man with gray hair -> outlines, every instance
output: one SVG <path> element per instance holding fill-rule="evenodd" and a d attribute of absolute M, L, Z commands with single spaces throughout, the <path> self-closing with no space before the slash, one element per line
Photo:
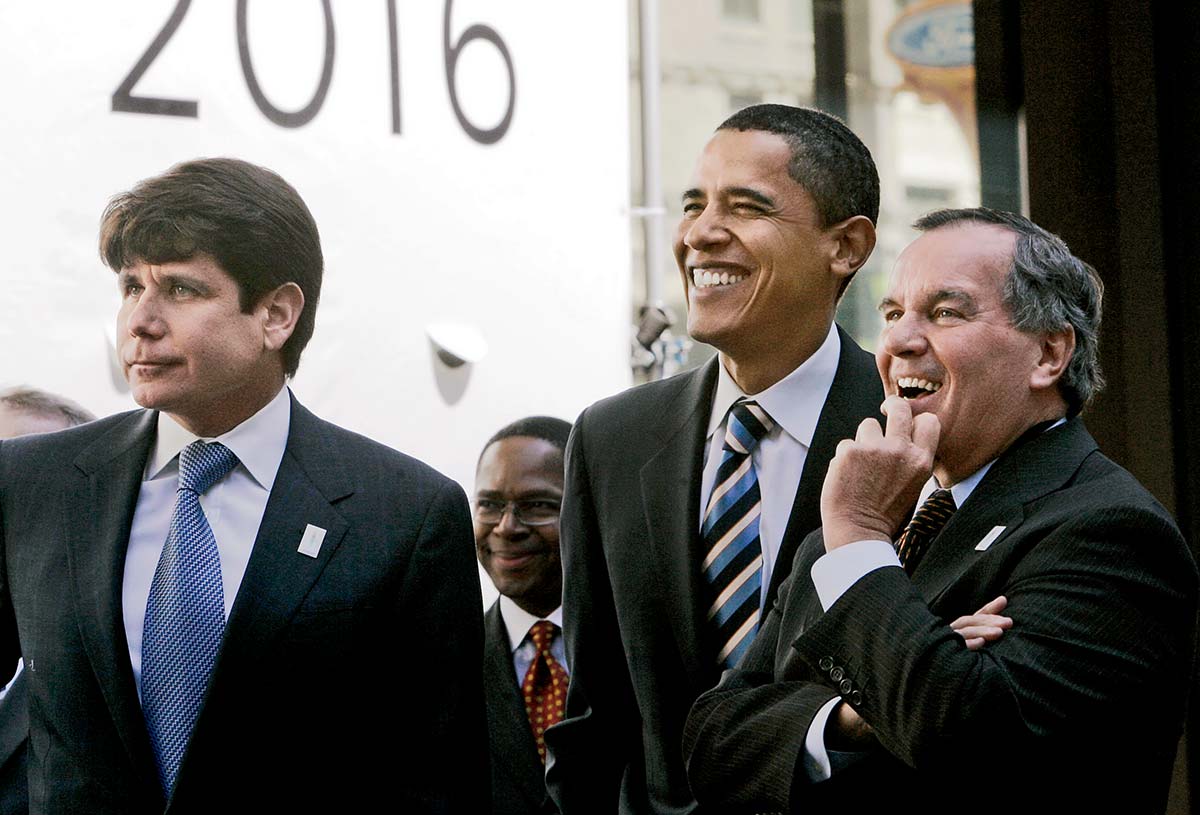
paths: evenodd
<path fill-rule="evenodd" d="M 22 671 L 18 671 L 0 697 L 0 815 L 14 815 L 28 811 L 27 767 L 27 747 L 29 723 L 26 681 Z M 16 387 L 0 391 L 0 439 L 54 431 L 86 423 L 96 419 L 93 414 L 67 399 L 44 391 L 26 387 Z"/>
<path fill-rule="evenodd" d="M 1077 415 L 1102 384 L 1097 356 L 1101 287 L 1094 269 L 1073 256 L 1062 241 L 1021 216 L 984 209 L 941 210 L 916 222 L 923 234 L 901 254 L 880 308 L 885 322 L 876 357 L 885 391 L 886 430 L 868 418 L 854 439 L 842 442 L 829 468 L 821 499 L 822 527 L 803 543 L 776 607 L 745 659 L 694 705 L 685 730 L 689 779 L 699 801 L 723 810 L 884 811 L 899 799 L 924 811 L 1162 811 L 1190 682 L 1198 584 L 1195 562 L 1171 517 L 1130 474 L 1103 456 Z"/>
<path fill-rule="evenodd" d="M 16 387 L 0 391 L 0 440 L 36 433 L 48 432 L 82 424 L 94 420 L 95 416 L 71 401 L 53 394 L 27 387 Z"/>

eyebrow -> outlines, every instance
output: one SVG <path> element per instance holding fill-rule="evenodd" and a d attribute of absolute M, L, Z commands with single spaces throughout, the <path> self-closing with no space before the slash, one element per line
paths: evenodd
<path fill-rule="evenodd" d="M 954 303 L 969 309 L 977 309 L 976 303 L 973 297 L 965 291 L 954 289 L 942 289 L 933 293 L 924 301 L 930 304 L 946 303 L 947 302 Z M 903 307 L 898 302 L 889 297 L 883 297 L 876 309 L 882 311 L 890 307 Z"/>
<path fill-rule="evenodd" d="M 773 208 L 777 205 L 772 198 L 754 189 L 745 187 L 731 187 L 720 191 L 723 196 L 733 198 L 747 198 L 769 208 Z M 697 188 L 692 188 L 685 191 L 681 196 L 681 200 L 685 201 L 704 197 L 704 192 Z"/>

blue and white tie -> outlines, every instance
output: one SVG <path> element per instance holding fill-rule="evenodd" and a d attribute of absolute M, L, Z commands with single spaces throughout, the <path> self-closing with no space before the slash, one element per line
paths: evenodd
<path fill-rule="evenodd" d="M 179 455 L 179 487 L 168 536 L 157 564 L 145 613 L 142 647 L 141 695 L 143 711 L 164 791 L 169 797 L 205 694 L 223 634 L 225 618 L 221 565 L 215 538 L 198 498 L 239 463 L 236 455 L 222 444 L 197 441 L 185 448 Z"/>
<path fill-rule="evenodd" d="M 752 451 L 775 425 L 768 414 L 754 401 L 739 399 L 729 411 L 721 460 L 706 509 L 701 531 L 706 553 L 702 566 L 705 577 L 712 590 L 713 601 L 708 611 L 708 619 L 715 629 L 718 648 L 717 663 L 726 668 L 733 667 L 748 647 L 758 627 L 762 580 L 762 552 L 759 534 L 761 496 L 752 460 Z"/>

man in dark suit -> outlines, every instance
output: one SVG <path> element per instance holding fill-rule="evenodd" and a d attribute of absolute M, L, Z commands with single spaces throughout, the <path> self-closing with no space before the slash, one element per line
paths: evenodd
<path fill-rule="evenodd" d="M 29 723 L 27 681 L 23 671 L 19 669 L 0 697 L 0 815 L 15 815 L 28 812 L 27 765 L 27 750 Z M 38 433 L 52 432 L 95 420 L 94 415 L 76 404 L 59 396 L 31 388 L 19 387 L 0 392 L 0 440 Z"/>
<path fill-rule="evenodd" d="M 501 595 L 485 614 L 484 641 L 484 677 L 492 762 L 493 815 L 534 815 L 555 811 L 548 798 L 544 778 L 544 730 L 561 718 L 569 678 L 562 635 L 562 578 L 558 526 L 563 487 L 564 454 L 571 423 L 553 417 L 537 416 L 516 421 L 499 430 L 487 443 L 480 456 L 475 481 L 474 520 L 477 557 Z"/>
<path fill-rule="evenodd" d="M 117 275 L 122 301 L 117 320 L 118 354 L 136 401 L 145 408 L 54 434 L 0 442 L 0 647 L 10 664 L 25 656 L 30 711 L 29 790 L 32 813 L 111 813 L 251 811 L 333 811 L 477 812 L 487 810 L 486 726 L 481 683 L 482 630 L 467 503 L 461 489 L 423 464 L 314 417 L 284 387 L 312 331 L 323 266 L 317 227 L 297 191 L 271 171 L 229 158 L 183 163 L 111 200 L 101 223 L 101 254 Z"/>
<path fill-rule="evenodd" d="M 586 409 L 575 426 L 569 448 L 562 524 L 567 652 L 572 671 L 566 720 L 548 733 L 547 783 L 563 815 L 582 813 L 675 813 L 695 810 L 681 756 L 682 729 L 688 708 L 749 645 L 761 613 L 787 572 L 796 545 L 819 523 L 817 501 L 825 470 L 839 440 L 851 435 L 862 417 L 877 414 L 882 394 L 869 357 L 832 323 L 838 299 L 874 248 L 879 181 L 868 150 L 841 122 L 819 111 L 761 104 L 737 113 L 719 127 L 698 161 L 693 186 L 686 192 L 674 250 L 688 302 L 688 328 L 691 335 L 720 349 L 720 357 L 696 371 L 631 390 Z"/>
<path fill-rule="evenodd" d="M 873 420 L 864 421 L 855 440 L 842 443 L 826 477 L 821 504 L 823 528 L 805 541 L 778 604 L 746 659 L 696 702 L 687 724 L 688 774 L 698 798 L 725 811 L 878 811 L 899 801 L 917 811 L 1162 811 L 1190 682 L 1197 595 L 1197 568 L 1171 517 L 1132 476 L 1102 455 L 1077 415 L 1101 384 L 1097 350 L 1101 287 L 1097 275 L 1059 240 L 1019 215 L 976 209 L 937 211 L 916 223 L 923 233 L 900 257 L 881 309 L 885 322 L 877 362 L 888 395 L 886 432 Z"/>

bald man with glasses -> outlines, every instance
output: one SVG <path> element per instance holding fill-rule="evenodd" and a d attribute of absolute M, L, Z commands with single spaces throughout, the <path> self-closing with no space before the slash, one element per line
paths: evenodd
<path fill-rule="evenodd" d="M 569 676 L 562 636 L 562 570 L 559 552 L 559 512 L 563 493 L 564 453 L 571 425 L 560 419 L 539 416 L 519 420 L 498 431 L 485 445 L 477 467 L 473 513 L 477 557 L 501 595 L 486 613 L 484 667 L 492 762 L 493 812 L 497 815 L 538 815 L 555 811 L 548 798 L 544 780 L 544 731 L 562 718 Z"/>

